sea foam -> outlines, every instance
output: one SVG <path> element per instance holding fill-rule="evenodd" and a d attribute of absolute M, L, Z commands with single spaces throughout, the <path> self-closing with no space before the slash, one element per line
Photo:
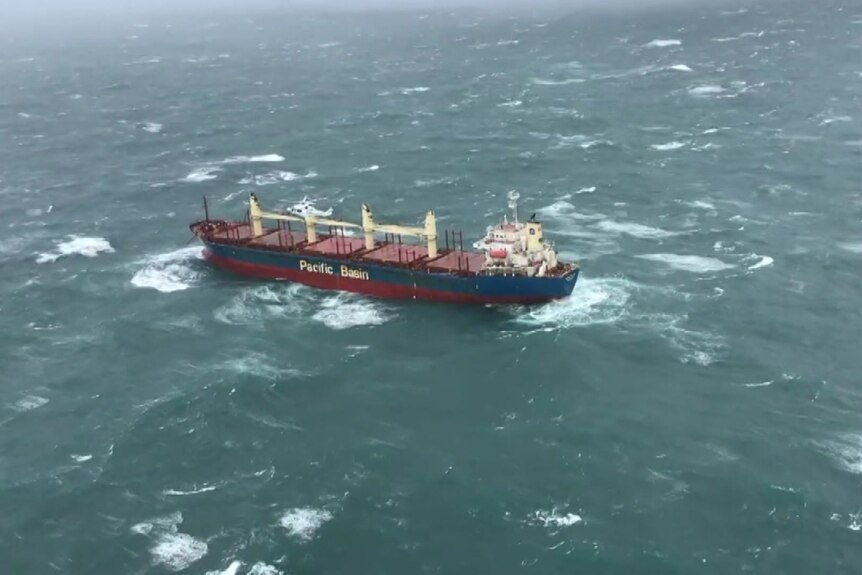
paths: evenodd
<path fill-rule="evenodd" d="M 678 270 L 696 273 L 704 273 L 715 272 L 733 268 L 733 264 L 726 263 L 716 258 L 693 255 L 684 255 L 668 253 L 655 253 L 651 254 L 636 255 L 638 258 L 661 263 Z"/>
<path fill-rule="evenodd" d="M 191 288 L 198 277 L 198 273 L 187 264 L 196 259 L 203 259 L 202 250 L 199 246 L 191 246 L 169 252 L 148 257 L 141 262 L 145 265 L 135 273 L 131 280 L 132 285 L 141 288 L 150 288 L 165 293 L 169 293 Z"/>
<path fill-rule="evenodd" d="M 597 224 L 598 228 L 604 231 L 619 234 L 625 234 L 642 239 L 662 239 L 678 235 L 678 232 L 672 232 L 657 228 L 641 224 L 630 222 L 618 222 L 610 220 L 604 220 Z"/>
<path fill-rule="evenodd" d="M 57 242 L 55 252 L 43 253 L 36 258 L 37 263 L 44 263 L 53 262 L 61 257 L 73 255 L 80 255 L 91 258 L 95 257 L 101 253 L 111 253 L 115 251 L 106 238 L 98 237 L 89 237 L 72 235 L 65 241 Z"/>
<path fill-rule="evenodd" d="M 576 286 L 577 296 L 559 300 L 525 310 L 515 307 L 515 322 L 530 329 L 530 332 L 557 331 L 597 324 L 607 324 L 616 322 L 626 315 L 627 306 L 634 284 L 625 280 L 607 278 L 589 279 L 579 279 Z"/>
<path fill-rule="evenodd" d="M 160 564 L 174 571 L 181 571 L 200 559 L 207 553 L 208 549 L 207 543 L 190 535 L 178 531 L 178 525 L 182 523 L 183 517 L 179 511 L 170 515 L 149 520 L 132 526 L 131 531 L 137 534 L 152 537 L 153 541 L 150 552 L 154 564 Z"/>
<path fill-rule="evenodd" d="M 374 326 L 384 324 L 389 318 L 385 310 L 378 304 L 369 300 L 358 298 L 352 294 L 341 293 L 327 298 L 321 303 L 321 308 L 311 318 L 320 322 L 332 329 L 340 330 L 363 326 Z"/>
<path fill-rule="evenodd" d="M 323 509 L 307 508 L 294 508 L 285 512 L 280 519 L 280 525 L 287 530 L 288 534 L 304 541 L 308 541 L 312 539 L 316 531 L 325 523 L 332 519 L 333 515 L 328 511 Z"/>

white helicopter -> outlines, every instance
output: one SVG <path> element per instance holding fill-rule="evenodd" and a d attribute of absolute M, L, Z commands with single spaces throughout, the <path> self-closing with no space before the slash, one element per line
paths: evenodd
<path fill-rule="evenodd" d="M 295 215 L 300 217 L 313 216 L 327 217 L 332 215 L 332 208 L 325 210 L 321 210 L 315 207 L 313 202 L 305 195 L 301 201 L 287 208 L 286 211 L 290 214 Z"/>

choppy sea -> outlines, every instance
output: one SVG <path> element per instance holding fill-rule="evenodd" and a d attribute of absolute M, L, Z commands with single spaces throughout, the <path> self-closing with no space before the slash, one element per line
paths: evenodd
<path fill-rule="evenodd" d="M 0 40 L 0 569 L 10 574 L 274 574 L 733 573 L 862 573 L 862 108 L 862 5 L 834 0 L 657 8 L 631 13 L 462 10 L 355 13 L 271 12 L 128 16 L 81 33 L 14 29 Z M 369 202 L 379 220 L 415 224 L 428 209 L 472 241 L 506 213 L 506 192 L 519 190 L 523 212 L 536 212 L 563 257 L 580 262 L 582 275 L 570 299 L 541 306 L 468 307 L 378 300 L 284 284 L 244 280 L 208 266 L 188 229 L 206 195 L 213 215 L 242 218 L 252 190 L 266 206 L 285 207 L 307 197 L 342 218 L 358 219 L 360 202 Z"/>

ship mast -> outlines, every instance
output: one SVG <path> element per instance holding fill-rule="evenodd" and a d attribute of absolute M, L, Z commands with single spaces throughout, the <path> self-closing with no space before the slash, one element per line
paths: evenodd
<path fill-rule="evenodd" d="M 520 196 L 518 192 L 513 190 L 508 193 L 508 197 L 509 201 L 508 203 L 508 207 L 513 210 L 514 224 L 518 224 L 518 218 L 517 201 Z"/>

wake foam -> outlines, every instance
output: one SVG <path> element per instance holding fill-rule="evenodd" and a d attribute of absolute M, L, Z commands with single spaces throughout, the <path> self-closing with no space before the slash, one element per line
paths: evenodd
<path fill-rule="evenodd" d="M 37 263 L 44 263 L 53 262 L 63 256 L 76 255 L 80 255 L 91 258 L 96 256 L 101 253 L 111 253 L 115 251 L 106 238 L 96 237 L 89 237 L 70 235 L 66 241 L 57 242 L 55 251 L 53 252 L 39 254 L 36 260 Z"/>
<path fill-rule="evenodd" d="M 275 317 L 288 317 L 292 316 L 303 317 L 303 313 L 310 303 L 310 297 L 305 287 L 299 284 L 289 284 L 285 285 L 266 285 L 245 289 L 229 303 L 214 312 L 215 320 L 232 325 L 240 325 L 257 324 L 266 318 Z"/>
<path fill-rule="evenodd" d="M 321 305 L 321 309 L 314 314 L 312 318 L 332 329 L 339 330 L 362 326 L 374 326 L 384 324 L 389 318 L 385 311 L 376 303 L 347 293 L 339 293 L 324 300 Z"/>
<path fill-rule="evenodd" d="M 143 261 L 144 267 L 137 271 L 130 281 L 133 285 L 140 288 L 148 288 L 167 293 L 184 290 L 193 286 L 199 275 L 187 264 L 191 261 L 203 259 L 202 248 L 195 246 L 191 246 L 166 253 L 148 257 Z"/>
<path fill-rule="evenodd" d="M 516 308 L 514 322 L 536 331 L 557 331 L 597 324 L 610 324 L 618 321 L 626 315 L 628 303 L 634 284 L 626 280 L 606 278 L 591 279 L 587 278 L 578 280 L 573 293 L 570 297 L 545 304 L 525 311 Z"/>
<path fill-rule="evenodd" d="M 312 539 L 316 531 L 325 523 L 332 519 L 333 515 L 328 511 L 323 509 L 305 508 L 295 508 L 287 511 L 283 514 L 280 520 L 280 525 L 287 530 L 288 534 L 303 541 L 308 541 Z"/>
<path fill-rule="evenodd" d="M 309 316 L 309 308 L 319 308 L 310 316 L 313 321 L 317 321 L 332 329 L 340 330 L 363 326 L 381 325 L 390 319 L 389 312 L 378 302 L 350 293 L 342 292 L 326 297 L 322 301 L 318 299 L 318 293 L 300 284 L 289 284 L 272 286 L 268 285 L 245 289 L 228 304 L 215 311 L 215 320 L 232 325 L 259 324 L 266 319 L 283 317 L 304 318 Z M 267 377 L 284 375 L 286 371 L 268 367 L 265 372 L 258 375 Z"/>
<path fill-rule="evenodd" d="M 726 263 L 716 258 L 691 255 L 684 255 L 668 253 L 649 254 L 637 255 L 638 258 L 661 263 L 678 270 L 696 273 L 705 273 L 716 272 L 732 268 L 735 265 Z"/>

